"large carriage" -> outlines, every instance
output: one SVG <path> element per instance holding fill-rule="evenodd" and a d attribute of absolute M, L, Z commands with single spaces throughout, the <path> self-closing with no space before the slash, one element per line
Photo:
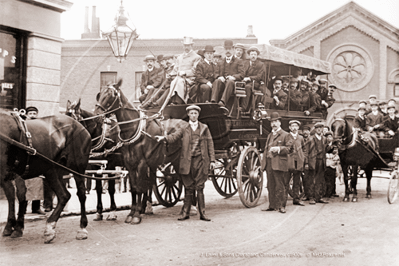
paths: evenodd
<path fill-rule="evenodd" d="M 254 91 L 251 99 L 250 110 L 246 113 L 240 112 L 238 106 L 239 98 L 244 96 L 238 92 L 233 98 L 234 104 L 230 111 L 226 112 L 215 103 L 198 103 L 202 110 L 198 120 L 208 125 L 212 135 L 215 147 L 216 167 L 209 176 L 219 194 L 227 198 L 235 195 L 238 191 L 242 203 L 247 207 L 253 207 L 257 205 L 262 193 L 264 174 L 261 168 L 261 155 L 268 135 L 271 131 L 271 126 L 268 117 L 274 111 L 278 111 L 282 119 L 282 128 L 288 131 L 288 121 L 294 119 L 299 120 L 303 125 L 310 124 L 323 120 L 321 113 L 314 112 L 307 116 L 302 112 L 290 110 L 289 102 L 286 110 L 259 109 L 255 107 L 260 98 L 266 91 Z M 272 72 L 282 76 L 290 76 L 298 69 L 302 69 L 302 74 L 306 75 L 310 71 L 317 75 L 330 74 L 330 64 L 322 60 L 266 45 L 256 45 L 260 51 L 259 59 L 265 63 L 265 80 L 270 80 Z M 161 204 L 169 207 L 175 205 L 179 200 L 182 190 L 182 183 L 172 163 L 158 167 L 156 182 L 154 189 L 155 195 Z M 165 119 L 171 118 L 189 120 L 185 110 L 186 105 L 166 106 L 162 113 Z M 148 115 L 154 114 L 160 110 L 150 108 Z M 215 48 L 222 53 L 221 47 Z M 265 84 L 264 89 L 266 90 L 269 84 Z"/>

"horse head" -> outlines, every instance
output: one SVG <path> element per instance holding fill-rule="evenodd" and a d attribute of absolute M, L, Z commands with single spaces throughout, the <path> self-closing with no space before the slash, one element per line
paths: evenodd
<path fill-rule="evenodd" d="M 115 111 L 123 107 L 123 105 L 121 97 L 121 92 L 120 87 L 122 83 L 122 79 L 121 79 L 116 83 L 112 83 L 108 84 L 106 88 L 102 89 L 97 95 L 96 100 L 97 98 L 97 102 L 95 108 L 95 114 L 101 114 L 110 112 Z"/>
<path fill-rule="evenodd" d="M 333 143 L 336 144 L 339 148 L 343 145 L 347 145 L 351 142 L 353 135 L 353 131 L 352 127 L 348 122 L 346 119 L 338 118 L 336 118 L 331 125 L 331 130 L 333 134 Z"/>
<path fill-rule="evenodd" d="M 96 137 L 100 132 L 101 134 L 101 126 L 103 122 L 103 117 L 95 117 L 94 114 L 88 111 L 81 109 L 81 99 L 78 100 L 80 101 L 75 102 L 77 101 L 72 102 L 68 100 L 65 114 L 80 122 L 89 132 L 92 137 Z"/>
<path fill-rule="evenodd" d="M 80 98 L 78 102 L 75 102 L 77 101 L 72 102 L 68 100 L 67 101 L 67 105 L 65 114 L 73 118 L 78 121 L 82 120 L 83 118 L 81 114 L 81 110 L 80 105 L 81 103 L 81 99 Z"/>

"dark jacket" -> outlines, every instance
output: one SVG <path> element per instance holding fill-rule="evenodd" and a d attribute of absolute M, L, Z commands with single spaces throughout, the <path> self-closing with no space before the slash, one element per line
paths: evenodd
<path fill-rule="evenodd" d="M 322 100 L 320 95 L 316 92 L 311 92 L 310 95 L 310 106 L 309 111 L 311 112 L 320 111 L 321 109 L 321 102 Z"/>
<path fill-rule="evenodd" d="M 253 80 L 254 82 L 258 84 L 258 86 L 259 88 L 260 80 L 261 82 L 264 74 L 264 65 L 261 61 L 257 60 L 251 65 L 250 60 L 245 60 L 247 61 L 244 61 L 243 69 L 244 71 L 243 78 L 245 77 L 249 77 L 251 80 L 251 84 Z"/>
<path fill-rule="evenodd" d="M 200 84 L 205 84 L 209 82 L 213 83 L 215 79 L 218 75 L 218 69 L 216 64 L 212 62 L 208 64 L 205 60 L 201 60 L 203 61 L 199 62 L 196 68 L 195 73 L 195 82 L 199 83 Z"/>
<path fill-rule="evenodd" d="M 316 141 L 318 141 L 316 136 L 308 136 L 309 140 L 307 141 L 305 145 L 307 153 L 305 157 L 305 161 L 304 163 L 309 165 L 309 170 L 314 170 L 316 165 L 316 160 L 318 152 L 319 154 L 320 152 L 323 158 L 324 166 L 326 163 L 326 150 L 327 142 L 326 138 L 322 135 L 321 137 L 322 145 L 322 150 L 320 151 L 319 152 L 316 148 Z"/>
<path fill-rule="evenodd" d="M 384 130 L 387 131 L 391 130 L 396 133 L 397 130 L 399 126 L 399 118 L 395 116 L 396 117 L 392 120 L 389 116 L 389 115 L 385 117 L 384 126 Z"/>
<path fill-rule="evenodd" d="M 282 129 L 280 129 L 274 136 L 272 132 L 271 131 L 267 138 L 264 152 L 263 156 L 262 165 L 265 170 L 268 155 L 272 155 L 271 162 L 271 168 L 275 171 L 283 171 L 287 172 L 288 170 L 288 166 L 287 162 L 288 158 L 287 156 L 289 152 L 289 148 L 287 146 L 287 136 L 290 134 L 288 133 Z M 280 148 L 280 152 L 277 154 L 268 154 L 271 147 L 275 147 L 277 146 L 281 147 Z"/>
<path fill-rule="evenodd" d="M 354 120 L 354 126 L 355 128 L 359 128 L 363 131 L 368 131 L 369 125 L 369 118 L 365 115 L 364 114 L 364 119 L 360 118 L 359 114 L 358 116 L 357 114 Z"/>
<path fill-rule="evenodd" d="M 182 147 L 180 157 L 180 161 L 179 174 L 188 175 L 190 172 L 191 161 L 190 140 L 191 132 L 190 134 L 191 126 L 187 124 L 187 127 L 180 128 L 175 132 L 171 134 L 166 136 L 166 141 L 171 144 L 179 139 L 182 139 Z M 211 134 L 207 125 L 198 122 L 199 126 L 200 133 L 201 151 L 201 155 L 204 162 L 204 169 L 203 167 L 204 174 L 208 174 L 209 170 L 210 162 L 214 162 L 215 160 L 214 146 Z"/>
<path fill-rule="evenodd" d="M 300 107 L 301 110 L 299 111 L 305 111 L 309 110 L 310 106 L 310 95 L 308 91 L 301 91 L 303 90 L 299 91 Z"/>
<path fill-rule="evenodd" d="M 301 111 L 301 105 L 300 107 L 301 99 L 301 95 L 299 91 L 295 89 L 295 90 L 290 89 L 289 92 L 290 105 L 289 110 L 292 111 Z"/>
<path fill-rule="evenodd" d="M 272 92 L 274 93 L 270 96 L 273 98 L 275 96 L 277 96 L 279 100 L 279 105 L 276 105 L 276 101 L 274 99 L 270 106 L 271 109 L 279 109 L 281 110 L 286 109 L 286 104 L 288 96 L 287 95 L 281 88 L 277 93 Z"/>
<path fill-rule="evenodd" d="M 291 171 L 303 171 L 304 162 L 306 155 L 307 151 L 306 150 L 304 139 L 301 135 L 297 134 L 296 140 L 290 132 L 287 136 L 287 142 L 286 144 L 289 149 L 288 160 L 288 169 Z"/>
<path fill-rule="evenodd" d="M 229 64 L 228 62 L 227 64 L 226 59 L 218 63 L 218 69 L 219 73 L 217 77 L 222 77 L 233 76 L 236 80 L 237 81 L 241 81 L 244 76 L 243 60 L 239 59 L 238 59 L 233 56 Z"/>
<path fill-rule="evenodd" d="M 147 86 L 151 85 L 155 88 L 158 88 L 163 82 L 165 76 L 163 68 L 158 68 L 154 67 L 152 72 L 148 71 L 148 70 L 142 73 L 141 86 L 140 84 L 141 93 L 144 94 L 144 90 L 145 90 Z"/>

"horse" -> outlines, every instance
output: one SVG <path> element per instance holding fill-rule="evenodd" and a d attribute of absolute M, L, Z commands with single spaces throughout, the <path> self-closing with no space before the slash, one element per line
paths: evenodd
<path fill-rule="evenodd" d="M 89 132 L 93 142 L 92 152 L 99 153 L 100 156 L 93 157 L 97 160 L 107 160 L 108 162 L 107 166 L 111 169 L 114 169 L 118 166 L 123 166 L 123 161 L 119 149 L 112 153 L 101 155 L 101 153 L 114 147 L 118 141 L 118 129 L 117 124 L 114 120 L 108 119 L 107 123 L 104 123 L 104 116 L 95 117 L 93 113 L 80 108 L 80 98 L 79 101 L 71 103 L 68 99 L 65 114 L 80 122 Z M 96 193 L 97 197 L 96 216 L 92 221 L 99 221 L 103 220 L 103 213 L 102 194 L 103 192 L 102 181 L 97 179 L 96 182 Z M 105 220 L 117 220 L 115 198 L 115 180 L 113 179 L 108 181 L 108 190 L 110 198 L 110 210 L 111 212 Z M 92 182 L 90 178 L 88 182 Z"/>
<path fill-rule="evenodd" d="M 162 142 L 158 142 L 154 136 L 169 133 L 179 127 L 189 125 L 184 120 L 174 119 L 167 120 L 167 126 L 163 126 L 160 121 L 153 119 L 147 119 L 144 114 L 131 104 L 120 88 L 123 80 L 119 80 L 117 84 L 110 84 L 97 95 L 97 103 L 95 107 L 95 114 L 113 113 L 116 115 L 120 129 L 119 139 L 123 144 L 121 151 L 124 162 L 129 172 L 129 179 L 131 187 L 132 197 L 132 203 L 131 210 L 125 221 L 126 223 L 139 224 L 142 220 L 140 215 L 144 213 L 145 208 L 148 197 L 147 191 L 150 190 L 155 181 L 157 166 L 167 162 L 172 162 L 175 169 L 179 169 L 178 164 L 178 159 L 180 156 L 181 142 L 169 146 L 167 151 L 165 146 Z"/>
<path fill-rule="evenodd" d="M 367 179 L 366 198 L 371 198 L 371 184 L 372 172 L 378 159 L 378 141 L 375 135 L 368 132 L 365 132 L 360 135 L 359 131 L 354 128 L 350 121 L 346 118 L 336 118 L 331 125 L 331 129 L 333 133 L 334 142 L 338 147 L 340 160 L 344 176 L 345 188 L 345 195 L 343 201 L 349 201 L 349 194 L 353 192 L 352 202 L 357 202 L 357 187 L 356 189 L 358 174 L 359 165 L 364 171 Z M 351 182 L 349 187 L 348 180 L 348 170 L 352 170 Z"/>
<path fill-rule="evenodd" d="M 71 196 L 63 182 L 63 175 L 67 171 L 56 165 L 60 164 L 80 174 L 84 174 L 88 162 L 91 145 L 91 138 L 86 129 L 79 123 L 71 118 L 64 115 L 57 115 L 23 121 L 18 114 L 1 111 L 0 116 L 1 125 L 0 134 L 0 184 L 6 194 L 9 209 L 7 222 L 3 232 L 3 236 L 22 237 L 24 226 L 24 217 L 27 203 L 24 196 L 26 189 L 24 184 L 17 184 L 18 188 L 24 187 L 25 191 L 18 191 L 19 208 L 17 220 L 15 217 L 15 190 L 12 180 L 17 174 L 25 180 L 41 175 L 45 176 L 46 181 L 57 197 L 57 206 L 47 220 L 44 236 L 44 243 L 50 243 L 56 236 L 55 227 L 62 211 Z M 77 195 L 80 201 L 81 213 L 80 226 L 76 238 L 80 240 L 88 238 L 85 204 L 86 200 L 84 178 L 78 175 L 74 175 L 77 187 Z M 28 154 L 26 147 L 31 147 Z"/>

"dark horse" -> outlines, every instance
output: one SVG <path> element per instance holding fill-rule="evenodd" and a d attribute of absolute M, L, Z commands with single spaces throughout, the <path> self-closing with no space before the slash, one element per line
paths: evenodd
<path fill-rule="evenodd" d="M 0 185 L 4 189 L 8 202 L 9 208 L 8 219 L 2 236 L 21 237 L 24 229 L 24 217 L 27 203 L 25 199 L 26 187 L 22 184 L 23 191 L 18 191 L 19 208 L 17 221 L 15 217 L 15 189 L 12 181 L 17 173 L 24 179 L 29 179 L 43 174 L 47 182 L 56 195 L 58 200 L 56 208 L 48 219 L 44 235 L 45 243 L 50 243 L 56 236 L 55 227 L 62 211 L 71 196 L 63 182 L 63 175 L 67 171 L 37 155 L 30 155 L 23 149 L 17 146 L 12 140 L 27 145 L 28 141 L 22 129 L 19 116 L 13 116 L 6 112 L 0 112 L 1 133 L 0 142 Z M 26 121 L 26 127 L 31 136 L 32 146 L 42 155 L 79 173 L 84 174 L 88 162 L 91 145 L 91 139 L 89 133 L 81 124 L 69 117 L 62 115 L 55 115 L 47 117 Z M 77 239 L 86 239 L 88 235 L 86 228 L 87 224 L 85 205 L 86 200 L 84 178 L 80 176 L 75 175 L 77 190 L 81 208 L 80 230 L 78 232 Z M 17 188 L 21 188 L 21 184 L 17 184 Z"/>
<path fill-rule="evenodd" d="M 104 123 L 104 117 L 100 116 L 98 117 L 94 117 L 94 113 L 84 110 L 80 108 L 80 101 L 72 103 L 68 99 L 66 113 L 69 116 L 80 122 L 89 132 L 93 141 L 92 148 L 92 152 L 100 155 L 91 159 L 96 160 L 108 160 L 107 168 L 114 169 L 118 166 L 123 166 L 123 160 L 120 152 L 118 149 L 111 153 L 102 155 L 100 154 L 106 150 L 112 149 L 118 141 L 118 127 L 116 122 L 110 119 L 107 123 Z M 110 207 L 111 213 L 107 218 L 107 220 L 116 220 L 117 217 L 115 211 L 116 211 L 115 196 L 115 180 L 113 179 L 108 180 L 108 190 L 110 198 Z M 103 213 L 102 194 L 103 190 L 102 185 L 102 180 L 96 179 L 97 211 L 95 221 L 99 221 L 103 219 Z M 91 182 L 90 178 L 89 182 Z"/>
<path fill-rule="evenodd" d="M 348 182 L 348 170 L 352 169 L 350 186 L 351 186 L 353 195 L 352 199 L 353 203 L 357 201 L 357 189 L 356 189 L 358 174 L 358 166 L 364 170 L 367 179 L 366 198 L 371 198 L 371 181 L 373 168 L 380 164 L 380 158 L 378 154 L 378 140 L 373 134 L 366 132 L 360 134 L 347 119 L 338 118 L 332 122 L 331 128 L 333 133 L 334 142 L 338 145 L 340 160 L 344 176 L 345 188 L 345 196 L 343 201 L 349 201 L 350 188 Z"/>
<path fill-rule="evenodd" d="M 120 129 L 119 138 L 124 144 L 121 149 L 124 165 L 128 168 L 132 195 L 132 202 L 131 211 L 125 221 L 127 223 L 137 224 L 141 222 L 140 214 L 144 213 L 146 204 L 148 197 L 147 191 L 150 190 L 155 181 L 155 173 L 158 165 L 171 161 L 175 169 L 178 169 L 178 159 L 181 152 L 171 152 L 172 156 L 165 159 L 166 152 L 164 144 L 157 142 L 154 136 L 159 135 L 164 135 L 164 128 L 173 129 L 187 123 L 182 120 L 174 119 L 168 120 L 170 125 L 163 127 L 160 121 L 152 119 L 146 119 L 143 113 L 136 109 L 123 94 L 120 88 L 122 81 L 121 79 L 117 84 L 113 84 L 102 90 L 97 97 L 98 102 L 95 109 L 96 114 L 112 112 L 116 115 Z M 148 176 L 148 170 L 150 170 L 150 174 Z M 181 151 L 178 148 L 174 150 Z"/>

